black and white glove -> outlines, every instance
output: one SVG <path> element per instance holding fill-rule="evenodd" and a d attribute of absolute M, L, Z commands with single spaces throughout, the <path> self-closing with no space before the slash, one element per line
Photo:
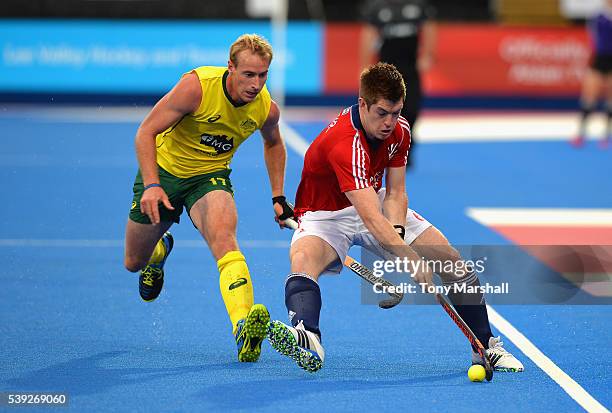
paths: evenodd
<path fill-rule="evenodd" d="M 405 232 L 406 234 L 405 227 L 402 225 L 397 224 L 392 226 L 394 227 L 394 228 L 400 237 L 404 240 L 405 238 Z"/>
<path fill-rule="evenodd" d="M 292 204 L 287 201 L 285 196 L 277 196 L 272 198 L 273 205 L 277 203 L 281 206 L 282 210 L 282 214 L 277 216 L 277 220 L 283 221 L 289 218 L 294 218 L 294 208 Z"/>

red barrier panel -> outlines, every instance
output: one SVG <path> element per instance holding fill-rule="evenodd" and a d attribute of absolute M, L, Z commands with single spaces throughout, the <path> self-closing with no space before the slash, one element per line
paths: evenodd
<path fill-rule="evenodd" d="M 440 25 L 438 32 L 436 63 L 425 79 L 426 90 L 432 95 L 484 94 L 507 95 L 569 95 L 578 93 L 582 76 L 590 55 L 590 46 L 585 29 L 553 28 L 539 29 L 490 26 Z"/>
<path fill-rule="evenodd" d="M 325 94 L 357 94 L 359 85 L 359 48 L 360 36 L 362 25 L 353 23 L 354 24 L 329 24 L 325 25 L 324 34 L 324 69 L 323 84 Z"/>
<path fill-rule="evenodd" d="M 586 31 L 582 28 L 534 28 L 502 27 L 493 25 L 439 24 L 435 65 L 424 77 L 424 84 L 427 94 L 432 96 L 479 95 L 565 96 L 578 94 L 582 77 L 590 56 L 590 45 Z M 324 90 L 325 94 L 356 93 L 358 84 L 360 24 L 327 24 L 325 30 L 325 51 Z"/>

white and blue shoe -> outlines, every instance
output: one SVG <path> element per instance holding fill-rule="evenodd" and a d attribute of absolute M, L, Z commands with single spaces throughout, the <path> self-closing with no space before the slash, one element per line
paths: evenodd
<path fill-rule="evenodd" d="M 488 344 L 488 349 L 486 349 L 486 353 L 489 359 L 491 365 L 495 371 L 506 372 L 520 372 L 524 371 L 524 367 L 521 362 L 503 347 L 503 343 L 499 337 L 490 337 Z M 482 364 L 482 360 L 478 354 L 472 351 L 472 364 Z"/>
<path fill-rule="evenodd" d="M 297 363 L 300 368 L 310 372 L 315 372 L 323 367 L 325 352 L 319 338 L 316 334 L 305 329 L 301 321 L 295 328 L 276 320 L 270 322 L 268 333 L 268 338 L 273 348 L 281 354 L 291 358 Z"/>

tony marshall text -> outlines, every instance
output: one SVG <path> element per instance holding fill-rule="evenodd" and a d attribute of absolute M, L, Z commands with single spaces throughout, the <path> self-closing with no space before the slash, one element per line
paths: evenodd
<path fill-rule="evenodd" d="M 450 293 L 455 293 L 474 294 L 478 293 L 487 294 L 509 294 L 509 283 L 506 282 L 499 285 L 493 285 L 486 283 L 483 285 L 468 285 L 464 283 L 458 283 L 447 285 L 437 285 L 433 286 L 425 284 L 420 284 L 416 285 L 411 283 L 405 283 L 405 282 L 398 285 L 389 286 L 385 286 L 379 283 L 373 285 L 373 291 L 376 293 L 387 293 L 391 294 L 395 293 L 412 294 L 419 292 L 432 294 L 439 293 L 447 295 Z"/>

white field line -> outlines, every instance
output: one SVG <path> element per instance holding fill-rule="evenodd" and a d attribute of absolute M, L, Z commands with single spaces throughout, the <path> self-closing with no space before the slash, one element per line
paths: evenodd
<path fill-rule="evenodd" d="M 309 146 L 309 142 L 305 140 L 292 128 L 285 122 L 281 121 L 279 126 L 282 135 L 286 143 L 296 152 L 301 156 L 304 157 L 307 150 Z"/>
<path fill-rule="evenodd" d="M 579 119 L 577 114 L 567 113 L 565 114 L 510 114 L 494 115 L 482 114 L 434 116 L 419 121 L 416 126 L 415 135 L 420 142 L 440 143 L 451 142 L 495 142 L 524 141 L 559 141 L 568 140 L 576 134 L 578 130 Z M 587 124 L 587 139 L 598 139 L 604 136 L 605 126 L 604 117 L 600 115 L 594 115 L 592 120 Z"/>
<path fill-rule="evenodd" d="M 522 225 L 545 226 L 550 225 L 572 227 L 570 226 L 607 227 L 612 226 L 612 209 L 590 209 L 556 208 L 468 208 L 465 213 L 476 221 L 486 225 L 501 225 L 505 226 Z"/>
<path fill-rule="evenodd" d="M 120 247 L 124 247 L 124 241 L 117 239 L 21 239 L 0 239 L 0 248 L 30 247 L 59 248 L 91 248 Z M 289 246 L 287 241 L 265 240 L 239 240 L 239 246 L 246 248 L 281 248 L 285 249 Z M 177 240 L 176 244 L 182 248 L 194 248 L 207 247 L 203 240 Z"/>
<path fill-rule="evenodd" d="M 610 412 L 606 408 L 595 399 L 583 388 L 568 375 L 564 372 L 521 333 L 498 313 L 489 305 L 487 305 L 490 321 L 499 331 L 511 341 L 528 357 L 550 377 L 573 399 L 588 412 Z M 303 156 L 305 152 L 304 145 L 308 146 L 307 142 L 296 132 L 292 130 L 289 135 L 285 135 L 285 140 L 290 147 Z M 286 128 L 291 129 L 288 125 Z"/>
<path fill-rule="evenodd" d="M 609 412 L 610 411 L 594 398 L 580 385 L 561 369 L 518 330 L 489 305 L 487 305 L 489 319 L 502 334 L 507 337 L 528 357 L 551 378 L 573 399 L 583 408 L 588 412 L 597 413 Z"/>
<path fill-rule="evenodd" d="M 420 117 L 415 129 L 415 135 L 420 143 L 471 142 L 551 141 L 561 141 L 570 139 L 578 130 L 579 113 L 566 112 L 546 113 L 541 112 L 523 113 L 504 112 L 500 113 L 488 113 L 484 111 L 479 113 L 425 113 Z M 10 105 L 0 112 L 0 119 L 17 117 L 29 121 L 84 123 L 141 123 L 151 107 L 78 107 L 62 106 L 56 107 L 32 105 Z M 292 121 L 316 120 L 326 122 L 333 120 L 340 110 L 336 108 L 290 108 L 283 111 L 283 118 Z M 587 126 L 587 139 L 601 139 L 605 130 L 605 117 L 599 113 L 593 115 Z"/>

